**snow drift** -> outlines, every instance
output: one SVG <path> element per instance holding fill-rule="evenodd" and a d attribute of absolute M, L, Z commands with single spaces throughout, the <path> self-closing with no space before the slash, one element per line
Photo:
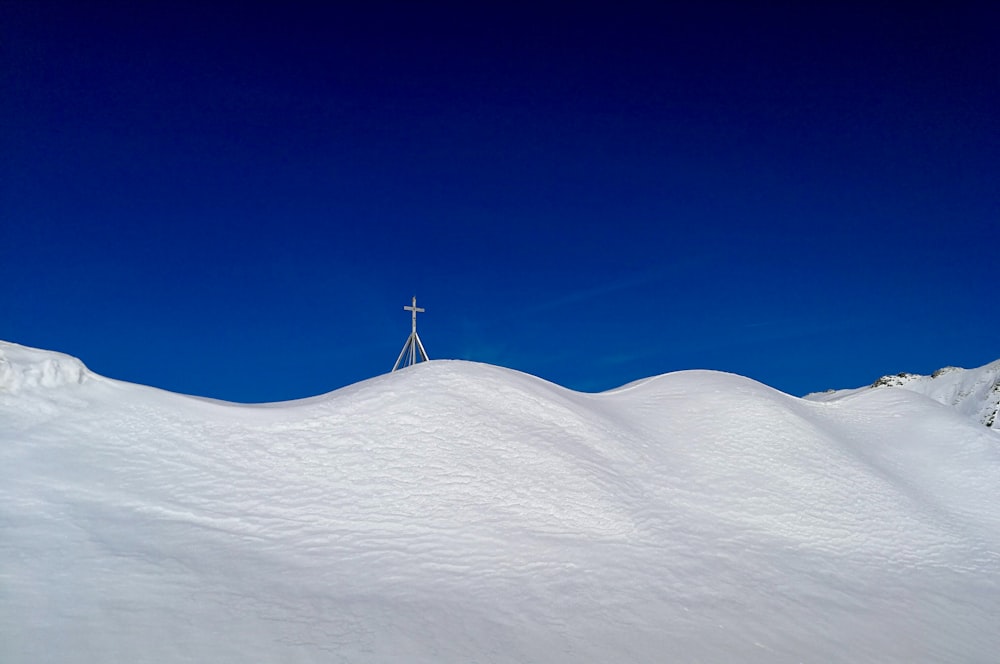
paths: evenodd
<path fill-rule="evenodd" d="M 514 371 L 469 362 L 434 361 L 307 400 L 255 406 L 211 402 L 98 377 L 69 357 L 0 342 L 0 662 L 326 662 L 993 661 L 1000 650 L 1000 507 L 1000 436 L 957 411 L 909 390 L 866 390 L 822 403 L 794 398 L 740 376 L 704 371 L 672 373 L 601 394 L 580 394 Z"/>
<path fill-rule="evenodd" d="M 82 383 L 91 375 L 80 360 L 64 354 L 37 350 L 5 342 L 0 342 L 0 393 L 16 393 L 25 389 L 52 388 L 71 383 Z"/>

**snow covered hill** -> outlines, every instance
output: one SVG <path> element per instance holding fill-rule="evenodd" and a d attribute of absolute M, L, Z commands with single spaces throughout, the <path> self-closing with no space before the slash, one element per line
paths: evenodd
<path fill-rule="evenodd" d="M 807 399 L 822 401 L 832 401 L 868 389 L 891 388 L 902 388 L 928 397 L 939 403 L 950 406 L 985 426 L 993 428 L 1000 419 L 1000 359 L 976 369 L 965 369 L 954 367 L 947 367 L 937 370 L 930 376 L 908 373 L 883 376 L 866 388 L 843 390 L 807 395 Z"/>
<path fill-rule="evenodd" d="M 600 394 L 580 394 L 514 371 L 469 362 L 435 361 L 300 402 L 245 406 L 188 397 L 96 376 L 71 357 L 0 342 L 0 661 L 12 664 L 54 662 L 893 662 L 993 662 L 1000 647 L 1000 506 L 1000 436 L 953 409 L 908 390 L 865 390 L 824 403 L 797 399 L 740 376 L 704 371 L 671 373 Z"/>

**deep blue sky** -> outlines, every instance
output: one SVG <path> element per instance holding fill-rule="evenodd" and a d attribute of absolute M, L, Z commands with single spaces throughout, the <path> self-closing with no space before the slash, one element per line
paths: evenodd
<path fill-rule="evenodd" d="M 212 4 L 6 2 L 0 14 L 0 339 L 76 354 L 100 374 L 182 392 L 240 401 L 280 400 L 318 394 L 389 370 L 410 330 L 405 305 L 413 294 L 426 309 L 418 329 L 431 357 L 476 360 L 516 368 L 577 389 L 598 390 L 667 371 L 701 367 L 736 372 L 794 394 L 865 384 L 885 373 L 980 365 L 1000 357 L 1000 81 L 995 9 L 959 3 L 897 9 L 867 3 L 661 4 L 583 8 L 577 3 L 434 3 Z"/>

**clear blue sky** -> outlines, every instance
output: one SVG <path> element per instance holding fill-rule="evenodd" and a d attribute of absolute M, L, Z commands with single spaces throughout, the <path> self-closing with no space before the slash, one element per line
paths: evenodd
<path fill-rule="evenodd" d="M 406 305 L 414 293 L 424 308 L 419 331 L 431 357 L 477 360 L 519 369 L 576 389 L 599 390 L 665 371 L 700 368 L 738 372 L 793 394 L 865 384 L 885 373 L 980 365 L 1000 357 L 997 241 L 1000 236 L 1000 63 L 995 36 L 1000 14 L 988 4 L 938 3 L 937 9 L 864 3 L 773 3 L 751 10 L 746 3 L 581 6 L 577 3 L 282 3 L 262 8 L 245 3 L 56 3 L 7 1 L 0 13 L 0 338 L 77 355 L 100 374 L 182 392 L 240 401 L 282 400 L 321 393 L 389 370 L 410 331 Z"/>

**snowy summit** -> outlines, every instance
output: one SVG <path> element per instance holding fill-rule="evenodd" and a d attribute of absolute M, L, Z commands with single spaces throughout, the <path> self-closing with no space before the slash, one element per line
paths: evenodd
<path fill-rule="evenodd" d="M 933 379 L 907 380 L 904 389 L 863 389 L 799 399 L 737 375 L 692 370 L 651 378 L 600 394 L 577 393 L 515 371 L 470 362 L 432 361 L 300 402 L 246 406 L 189 397 L 97 376 L 69 356 L 0 342 L 0 661 L 12 664 L 47 662 L 860 662 L 989 662 L 1000 652 L 1000 506 L 1000 434 L 976 420 L 981 373 L 946 372 Z"/>

